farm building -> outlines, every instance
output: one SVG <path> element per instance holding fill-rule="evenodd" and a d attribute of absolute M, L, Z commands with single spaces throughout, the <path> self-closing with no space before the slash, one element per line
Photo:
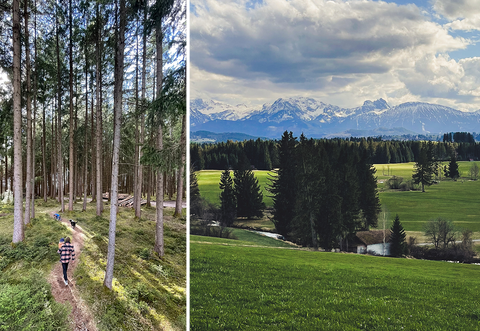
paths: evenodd
<path fill-rule="evenodd" d="M 386 256 L 390 255 L 390 245 L 389 241 L 390 237 L 390 231 L 389 229 L 383 230 L 361 231 L 357 232 L 355 237 L 353 243 L 350 243 L 352 250 L 357 253 L 362 254 L 366 253 L 370 254 Z"/>

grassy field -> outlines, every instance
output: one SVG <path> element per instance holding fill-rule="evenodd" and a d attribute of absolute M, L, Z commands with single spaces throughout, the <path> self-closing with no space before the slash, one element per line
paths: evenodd
<path fill-rule="evenodd" d="M 219 205 L 220 201 L 219 197 L 220 191 L 219 185 L 222 171 L 220 170 L 204 170 L 197 172 L 197 178 L 201 196 L 210 202 Z M 271 194 L 265 190 L 266 186 L 269 184 L 268 177 L 268 171 L 254 171 L 255 177 L 258 178 L 260 186 L 261 186 L 263 195 L 263 200 L 267 207 L 273 206 L 273 200 L 267 196 Z M 233 170 L 231 174 L 233 178 Z"/>
<path fill-rule="evenodd" d="M 184 330 L 186 322 L 186 219 L 173 219 L 174 208 L 164 208 L 165 222 L 164 226 L 165 256 L 161 259 L 154 254 L 153 247 L 155 236 L 155 208 L 142 208 L 142 220 L 135 219 L 133 209 L 119 208 L 116 233 L 116 252 L 113 287 L 113 291 L 108 291 L 103 285 L 103 281 L 106 263 L 109 205 L 105 206 L 105 211 L 101 217 L 95 216 L 95 205 L 89 203 L 86 212 L 81 212 L 81 203 L 74 205 L 74 211 L 63 213 L 61 217 L 75 219 L 85 232 L 84 247 L 79 264 L 74 275 L 79 293 L 88 305 L 98 323 L 98 330 Z M 5 254 L 6 247 L 0 251 L 0 264 L 4 264 L 0 278 L 0 284 L 4 282 L 9 285 L 17 283 L 16 277 L 34 268 L 40 270 L 42 277 L 36 276 L 41 283 L 58 259 L 56 248 L 59 237 L 65 237 L 65 228 L 49 217 L 45 216 L 34 222 L 32 227 L 28 229 L 25 243 L 27 247 L 44 244 L 40 251 L 45 251 L 45 258 L 40 258 L 38 263 L 31 263 L 31 257 L 24 258 L 13 253 Z M 8 216 L 0 217 L 0 232 L 5 238 L 5 247 L 10 246 L 13 220 L 11 212 Z M 37 215 L 45 215 L 46 211 L 58 210 L 58 205 L 54 200 L 46 203 L 37 202 Z M 67 329 L 61 325 L 63 315 L 59 314 L 59 326 L 50 330 Z M 44 239 L 31 238 L 29 233 L 36 234 Z M 60 312 L 69 310 L 62 306 L 58 308 Z M 47 285 L 45 297 L 49 296 L 49 290 Z M 29 306 L 25 302 L 19 301 L 21 305 Z M 5 256 L 13 256 L 9 260 L 5 260 Z M 38 330 L 45 330 L 41 328 L 32 328 Z M 2 317 L 0 308 L 0 322 Z M 18 330 L 14 328 L 7 330 Z"/>
<path fill-rule="evenodd" d="M 295 247 L 283 241 L 264 236 L 264 235 L 241 229 L 232 228 L 232 235 L 237 239 L 230 239 L 210 237 L 194 235 L 190 235 L 190 242 L 220 244 L 232 246 L 253 246 L 276 247 L 286 247 L 290 248 Z"/>
<path fill-rule="evenodd" d="M 469 178 L 469 172 L 472 162 L 459 162 L 459 169 L 463 177 L 456 181 L 444 178 L 438 183 L 426 188 L 426 192 L 415 191 L 401 192 L 397 190 L 389 190 L 385 188 L 384 182 L 393 175 L 403 177 L 405 181 L 411 179 L 414 163 L 376 165 L 380 200 L 387 217 L 386 228 L 390 226 L 397 213 L 406 231 L 423 231 L 423 226 L 428 220 L 440 217 L 452 220 L 459 228 L 468 228 L 475 232 L 475 238 L 480 237 L 480 201 L 477 197 L 480 190 L 480 180 L 472 182 Z M 221 171 L 211 170 L 198 172 L 200 192 L 209 201 L 219 203 L 219 197 L 220 190 L 218 186 Z M 255 171 L 261 185 L 265 186 L 268 171 Z M 255 226 L 273 229 L 273 224 L 267 219 L 259 220 Z M 268 208 L 272 206 L 272 200 L 268 198 L 263 198 Z M 448 164 L 444 161 L 443 165 Z"/>
<path fill-rule="evenodd" d="M 456 264 L 442 262 L 375 257 L 352 254 L 329 253 L 261 247 L 228 246 L 223 243 L 200 243 L 201 239 L 192 235 L 191 252 L 191 330 L 415 330 L 480 330 L 480 301 L 477 294 L 480 289 L 480 266 Z"/>

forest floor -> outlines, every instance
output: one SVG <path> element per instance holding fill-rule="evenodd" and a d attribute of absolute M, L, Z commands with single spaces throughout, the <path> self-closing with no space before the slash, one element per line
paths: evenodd
<path fill-rule="evenodd" d="M 69 267 L 67 273 L 68 281 L 68 286 L 65 286 L 63 279 L 62 263 L 58 262 L 53 269 L 48 277 L 48 281 L 51 285 L 52 294 L 56 301 L 62 304 L 69 304 L 72 308 L 69 318 L 69 322 L 73 331 L 96 331 L 97 329 L 95 323 L 87 306 L 80 297 L 75 285 L 76 283 L 73 274 L 76 267 L 81 256 L 81 252 L 84 245 L 84 235 L 81 227 L 77 225 L 73 230 L 66 219 L 62 219 L 62 224 L 66 226 L 72 233 L 72 244 L 74 245 L 75 253 L 75 260 L 69 263 Z M 54 219 L 54 212 L 49 212 L 50 216 Z"/>

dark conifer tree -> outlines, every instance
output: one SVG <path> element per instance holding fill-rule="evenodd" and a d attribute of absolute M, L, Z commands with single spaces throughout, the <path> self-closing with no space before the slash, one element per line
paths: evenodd
<path fill-rule="evenodd" d="M 295 154 L 296 138 L 294 137 L 292 132 L 285 131 L 279 144 L 279 158 L 280 166 L 276 173 L 276 175 L 270 178 L 270 184 L 267 189 L 272 194 L 273 204 L 273 220 L 277 233 L 287 236 L 291 230 L 291 223 L 294 217 L 294 213 L 296 196 L 295 178 L 297 170 L 296 169 L 296 159 Z"/>
<path fill-rule="evenodd" d="M 399 220 L 399 216 L 397 214 L 391 228 L 390 242 L 391 244 L 390 253 L 392 256 L 399 257 L 407 253 L 406 236 L 405 231 Z"/>
<path fill-rule="evenodd" d="M 433 142 L 429 142 L 421 148 L 417 161 L 414 166 L 415 170 L 414 174 L 411 176 L 416 184 L 422 184 L 422 192 L 425 192 L 425 186 L 429 186 L 433 184 L 433 176 L 436 172 L 437 168 L 437 163 L 435 160 L 433 153 Z"/>
<path fill-rule="evenodd" d="M 368 153 L 364 151 L 357 165 L 357 174 L 359 182 L 360 193 L 359 198 L 359 206 L 362 212 L 362 222 L 360 226 L 361 230 L 367 230 L 371 227 L 377 227 L 378 214 L 380 211 L 381 206 L 377 189 L 377 179 L 375 175 L 376 171 L 375 167 L 369 162 Z"/>
<path fill-rule="evenodd" d="M 318 224 L 317 219 L 320 209 L 320 204 L 324 195 L 325 184 L 324 171 L 318 167 L 323 164 L 317 154 L 315 143 L 312 139 L 308 140 L 303 134 L 300 137 L 300 141 L 296 149 L 295 157 L 298 163 L 295 179 L 296 183 L 295 191 L 297 192 L 295 199 L 295 208 L 293 216 L 292 233 L 295 238 L 304 245 L 312 246 L 318 249 Z"/>
<path fill-rule="evenodd" d="M 253 217 L 261 217 L 263 214 L 263 210 L 266 206 L 263 202 L 263 195 L 257 177 L 256 179 L 253 172 L 250 168 L 249 162 L 245 155 L 242 155 L 242 160 L 239 166 L 239 169 L 234 171 L 234 188 L 237 205 L 237 216 L 250 218 Z"/>
<path fill-rule="evenodd" d="M 451 157 L 448 167 L 446 166 L 444 166 L 444 171 L 445 177 L 448 177 L 455 180 L 460 177 L 459 171 L 458 168 L 458 164 L 454 153 Z"/>
<path fill-rule="evenodd" d="M 336 166 L 339 172 L 339 181 L 338 185 L 339 193 L 342 198 L 341 213 L 342 211 L 342 218 L 340 231 L 343 238 L 356 231 L 359 228 L 360 214 L 359 202 L 361 190 L 360 192 L 358 173 L 356 168 L 359 164 L 358 150 L 355 146 L 348 144 L 341 144 L 339 158 Z"/>
<path fill-rule="evenodd" d="M 195 215 L 199 215 L 201 212 L 201 207 L 202 203 L 196 174 L 191 167 L 190 176 L 190 210 L 191 214 Z"/>
<path fill-rule="evenodd" d="M 231 226 L 236 216 L 236 200 L 233 183 L 233 180 L 228 169 L 222 172 L 219 186 L 222 191 L 220 194 L 220 202 L 221 200 L 220 212 L 221 222 L 223 226 Z"/>

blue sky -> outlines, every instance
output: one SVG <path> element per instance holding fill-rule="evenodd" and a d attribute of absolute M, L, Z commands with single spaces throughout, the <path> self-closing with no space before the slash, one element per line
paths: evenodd
<path fill-rule="evenodd" d="M 357 107 L 367 100 L 385 99 L 392 106 L 405 102 L 416 101 L 436 103 L 466 111 L 480 110 L 480 0 L 377 1 L 307 0 L 191 0 L 190 27 L 190 98 L 212 99 L 232 104 L 244 103 L 256 108 L 282 97 L 306 96 L 343 107 Z"/>

